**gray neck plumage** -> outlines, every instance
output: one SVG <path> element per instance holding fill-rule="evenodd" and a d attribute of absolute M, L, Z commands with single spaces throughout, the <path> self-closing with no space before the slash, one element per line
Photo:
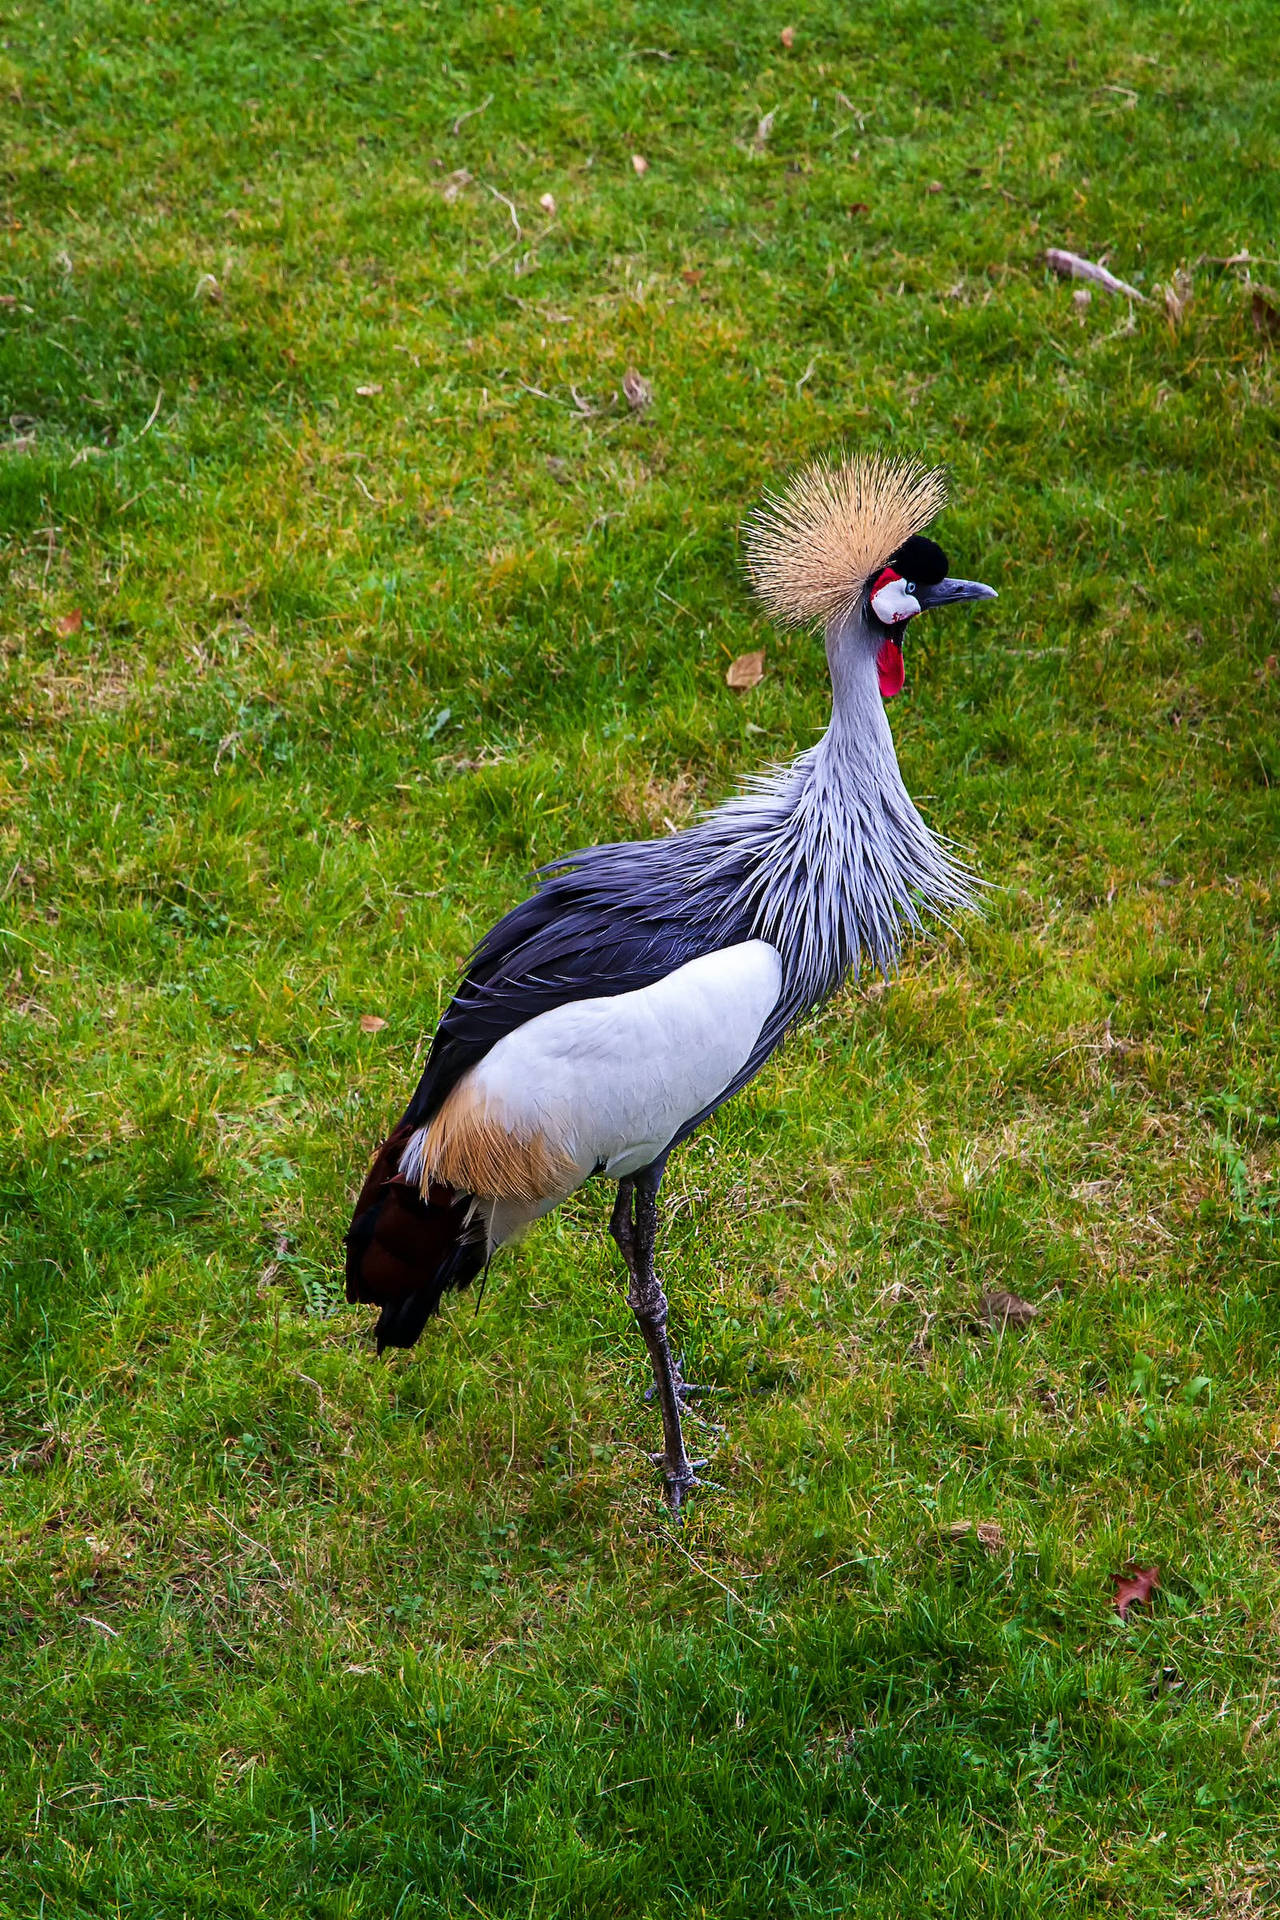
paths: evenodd
<path fill-rule="evenodd" d="M 903 783 L 876 671 L 876 642 L 859 608 L 828 629 L 827 650 L 834 692 L 830 727 L 815 747 L 715 815 L 696 832 L 723 827 L 742 852 L 743 837 L 755 842 L 749 873 L 740 871 L 739 902 L 750 907 L 752 933 L 775 944 L 783 956 L 789 1000 L 816 1003 L 864 962 L 888 970 L 896 964 L 906 932 L 921 927 L 925 915 L 948 916 L 973 905 L 973 878 L 924 824 Z"/>
<path fill-rule="evenodd" d="M 889 723 L 878 681 L 875 643 L 866 628 L 861 606 L 842 620 L 833 622 L 826 633 L 826 650 L 833 695 L 831 722 L 816 751 L 842 789 L 856 795 L 875 793 L 899 795 L 910 806 L 899 768 Z"/>
<path fill-rule="evenodd" d="M 560 867 L 600 901 L 619 897 L 640 921 L 694 928 L 708 948 L 756 937 L 777 947 L 784 964 L 784 992 L 774 1024 L 782 1026 L 832 991 L 852 968 L 895 966 L 906 933 L 921 926 L 926 915 L 947 917 L 974 905 L 974 878 L 923 823 L 903 784 L 878 682 L 875 639 L 858 609 L 827 633 L 833 695 L 832 723 L 820 741 L 793 763 L 749 782 L 745 791 L 691 828 L 667 839 L 587 849 L 567 857 Z"/>

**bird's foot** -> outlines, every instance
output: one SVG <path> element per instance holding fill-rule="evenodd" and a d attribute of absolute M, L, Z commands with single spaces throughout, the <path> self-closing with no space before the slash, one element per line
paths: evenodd
<path fill-rule="evenodd" d="M 722 1490 L 718 1482 L 701 1478 L 698 1470 L 708 1467 L 709 1463 L 706 1459 L 690 1460 L 686 1458 L 674 1465 L 669 1463 L 664 1452 L 649 1455 L 651 1462 L 663 1471 L 667 1501 L 674 1518 L 680 1519 L 682 1504 L 687 1495 L 697 1489 Z"/>

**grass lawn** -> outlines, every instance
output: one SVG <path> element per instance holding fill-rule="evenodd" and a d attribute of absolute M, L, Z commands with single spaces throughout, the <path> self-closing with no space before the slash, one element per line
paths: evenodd
<path fill-rule="evenodd" d="M 0 1915 L 714 1917 L 1280 1914 L 1280 1269 L 1276 1256 L 1280 482 L 1280 130 L 1274 0 L 905 4 L 463 6 L 455 0 L 5 0 L 0 7 L 0 530 L 3 1323 L 0 1327 Z M 987 917 L 913 946 L 897 978 L 849 986 L 671 1165 L 663 1256 L 680 1346 L 726 1427 L 708 1491 L 673 1531 L 645 1456 L 658 1424 L 596 1186 L 498 1260 L 481 1307 L 457 1298 L 412 1352 L 373 1357 L 369 1313 L 342 1301 L 339 1243 L 367 1157 L 406 1098 L 464 954 L 544 859 L 587 840 L 660 834 L 814 740 L 829 703 L 820 642 L 772 628 L 743 584 L 741 517 L 795 462 L 843 443 L 946 461 L 954 497 L 938 528 L 956 571 L 996 585 L 999 604 L 924 621 L 892 719 L 908 787 L 992 883 Z M 1047 245 L 1100 256 L 1149 298 L 1082 297 L 1044 267 Z M 1150 1604 L 1116 1612 L 1112 1578 L 1132 1563 L 1161 1570 Z M 1025 1329 L 981 1323 L 992 1288 L 1039 1309 Z M 727 663 L 760 647 L 764 681 L 734 693 Z"/>

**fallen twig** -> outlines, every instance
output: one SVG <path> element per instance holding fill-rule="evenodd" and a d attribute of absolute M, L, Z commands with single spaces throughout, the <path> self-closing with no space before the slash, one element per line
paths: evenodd
<path fill-rule="evenodd" d="M 1210 265 L 1226 269 L 1243 265 L 1247 268 L 1254 266 L 1280 266 L 1279 260 L 1252 255 L 1246 248 L 1230 256 L 1213 256 L 1206 254 L 1199 255 L 1194 266 Z"/>
<path fill-rule="evenodd" d="M 147 434 L 154 425 L 158 417 L 164 396 L 162 386 L 158 391 L 152 410 L 146 423 L 137 437 L 139 440 Z"/>
<path fill-rule="evenodd" d="M 579 394 L 575 386 L 570 385 L 570 391 L 579 419 L 592 419 L 608 411 L 618 402 L 616 389 L 611 400 L 600 406 L 593 406 Z"/>
<path fill-rule="evenodd" d="M 1148 297 L 1128 283 L 1119 279 L 1102 266 L 1067 250 L 1048 248 L 1044 256 L 1049 267 L 1061 277 L 1087 280 L 1114 294 L 1121 294 L 1140 303 L 1146 303 Z"/>
<path fill-rule="evenodd" d="M 461 128 L 466 121 L 484 112 L 493 101 L 494 97 L 491 93 L 475 108 L 464 111 L 452 123 L 451 133 L 456 137 L 459 133 Z"/>
<path fill-rule="evenodd" d="M 522 231 L 514 203 L 507 197 L 487 182 L 481 182 L 491 194 L 508 208 L 517 236 L 522 236 Z"/>

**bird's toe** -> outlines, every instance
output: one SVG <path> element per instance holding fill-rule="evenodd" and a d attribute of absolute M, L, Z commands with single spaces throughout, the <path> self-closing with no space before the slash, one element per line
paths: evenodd
<path fill-rule="evenodd" d="M 668 1465 L 664 1454 L 658 1453 L 650 1456 L 654 1465 L 663 1470 L 666 1499 L 674 1517 L 679 1518 L 684 1499 L 695 1490 L 723 1491 L 721 1484 L 702 1477 L 699 1470 L 708 1467 L 708 1459 L 687 1460 L 675 1468 Z"/>

